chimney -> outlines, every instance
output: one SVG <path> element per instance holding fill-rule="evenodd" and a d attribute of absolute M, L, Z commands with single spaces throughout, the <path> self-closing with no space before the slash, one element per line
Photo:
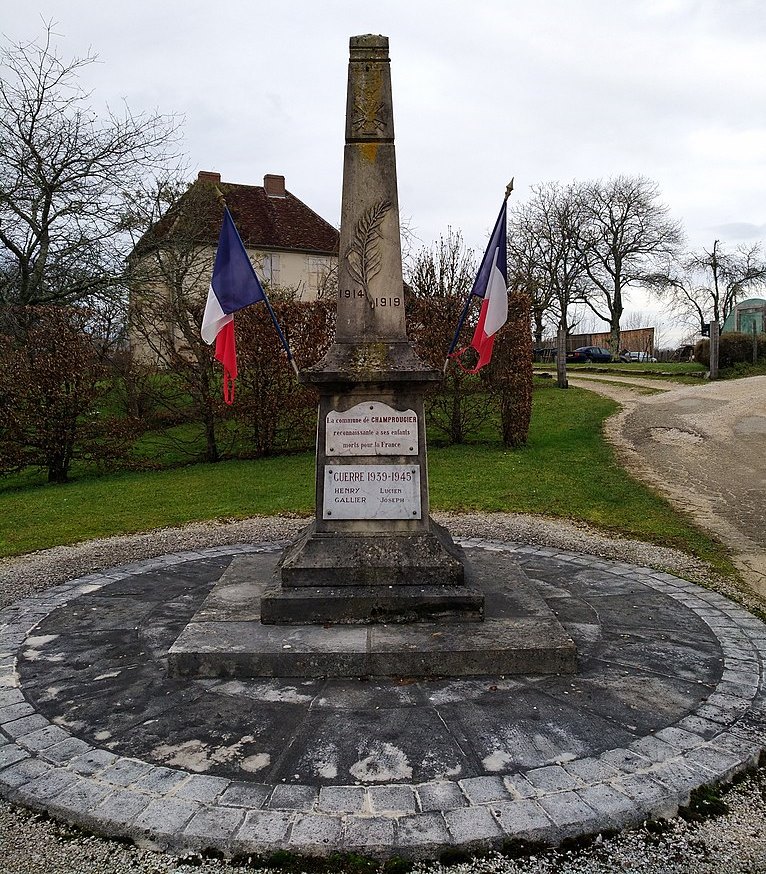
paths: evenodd
<path fill-rule="evenodd" d="M 285 181 L 285 177 L 281 175 L 266 174 L 264 177 L 264 188 L 268 197 L 279 197 L 283 198 L 286 196 Z"/>
<path fill-rule="evenodd" d="M 203 182 L 217 184 L 221 183 L 221 174 L 217 172 L 207 171 L 198 171 L 198 181 Z"/>

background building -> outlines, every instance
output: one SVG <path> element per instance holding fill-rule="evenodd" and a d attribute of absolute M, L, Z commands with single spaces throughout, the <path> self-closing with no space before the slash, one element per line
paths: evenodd
<path fill-rule="evenodd" d="M 313 300 L 327 292 L 334 293 L 339 241 L 339 231 L 286 189 L 284 175 L 266 174 L 263 187 L 223 182 L 219 173 L 200 170 L 197 179 L 159 221 L 145 234 L 132 253 L 133 279 L 130 291 L 130 345 L 134 356 L 139 360 L 158 363 L 165 360 L 168 345 L 179 351 L 189 347 L 194 331 L 198 331 L 210 281 L 223 215 L 223 201 L 227 205 L 256 272 L 270 296 L 284 295 L 303 301 Z"/>

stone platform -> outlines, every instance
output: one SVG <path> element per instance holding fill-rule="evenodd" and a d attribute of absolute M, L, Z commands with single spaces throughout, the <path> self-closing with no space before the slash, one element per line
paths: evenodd
<path fill-rule="evenodd" d="M 175 679 L 167 676 L 167 652 L 236 555 L 275 555 L 284 544 L 268 543 L 174 554 L 77 579 L 0 610 L 0 792 L 4 797 L 103 834 L 130 838 L 158 849 L 211 849 L 267 855 L 278 849 L 314 854 L 351 851 L 376 856 L 438 857 L 445 848 L 485 849 L 520 840 L 551 843 L 674 814 L 695 788 L 728 780 L 757 761 L 766 738 L 766 626 L 729 600 L 668 574 L 582 555 L 478 540 L 463 541 L 469 555 L 516 559 L 579 647 L 579 674 L 542 677 L 501 675 L 451 679 Z"/>
<path fill-rule="evenodd" d="M 332 603 L 345 606 L 344 619 L 356 605 L 362 616 L 387 615 L 387 597 L 392 599 L 394 612 L 399 615 L 403 601 L 441 620 L 403 624 L 277 625 L 261 623 L 261 611 L 274 603 L 262 600 L 263 593 L 273 584 L 278 557 L 271 553 L 236 557 L 169 650 L 169 672 L 174 677 L 419 677 L 469 677 L 496 673 L 512 675 L 573 674 L 577 668 L 576 645 L 512 556 L 473 550 L 466 569 L 470 586 L 371 586 L 361 591 L 355 586 L 332 591 Z M 312 602 L 327 603 L 328 590 L 300 588 L 281 591 L 282 613 L 291 615 L 284 602 L 294 602 L 295 616 L 306 617 Z M 467 618 L 455 619 L 459 592 L 465 589 Z M 402 589 L 414 589 L 407 600 L 402 595 Z"/>

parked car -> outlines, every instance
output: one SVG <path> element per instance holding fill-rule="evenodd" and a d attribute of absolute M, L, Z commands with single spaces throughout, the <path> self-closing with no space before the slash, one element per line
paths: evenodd
<path fill-rule="evenodd" d="M 625 350 L 620 353 L 620 360 L 625 363 L 636 362 L 655 362 L 658 360 L 647 352 L 629 351 Z"/>
<path fill-rule="evenodd" d="M 607 363 L 612 362 L 612 356 L 608 349 L 595 346 L 585 346 L 576 349 L 567 355 L 567 361 L 574 363 L 590 362 Z"/>

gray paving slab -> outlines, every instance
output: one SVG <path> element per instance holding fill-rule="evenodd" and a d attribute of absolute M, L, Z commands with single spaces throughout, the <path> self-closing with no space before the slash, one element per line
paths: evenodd
<path fill-rule="evenodd" d="M 79 780 L 78 776 L 72 772 L 64 769 L 56 768 L 47 770 L 35 779 L 26 781 L 18 786 L 15 795 L 15 800 L 37 807 L 55 800 L 63 792 L 67 791 L 76 785 Z"/>
<path fill-rule="evenodd" d="M 436 811 L 445 811 L 467 806 L 469 801 L 458 785 L 451 781 L 442 781 L 420 784 L 415 787 L 420 807 L 423 812 Z"/>
<path fill-rule="evenodd" d="M 291 827 L 289 838 L 289 845 L 300 852 L 308 852 L 318 855 L 327 855 L 333 852 L 340 843 L 342 831 L 342 821 L 337 817 L 311 813 L 306 813 L 297 816 Z"/>
<path fill-rule="evenodd" d="M 458 784 L 471 803 L 476 804 L 497 801 L 505 801 L 509 799 L 508 789 L 501 776 L 482 776 L 460 780 Z"/>
<path fill-rule="evenodd" d="M 733 603 L 670 575 L 557 550 L 534 549 L 473 537 L 463 545 L 487 563 L 513 554 L 579 646 L 580 664 L 576 676 L 416 679 L 404 677 L 373 681 L 284 678 L 227 681 L 167 678 L 164 656 L 234 555 L 278 551 L 275 543 L 184 552 L 75 580 L 0 611 L 5 656 L 0 667 L 0 794 L 104 833 L 128 837 L 158 849 L 206 848 L 267 854 L 281 847 L 318 856 L 348 849 L 373 855 L 437 856 L 446 846 L 485 849 L 515 839 L 548 842 L 674 814 L 696 787 L 728 780 L 755 761 L 766 743 L 766 699 L 761 666 L 766 663 L 766 628 Z M 137 627 L 146 646 L 133 644 Z"/>
<path fill-rule="evenodd" d="M 234 837 L 245 819 L 245 813 L 243 809 L 235 808 L 208 807 L 198 811 L 184 828 L 183 833 L 184 844 L 202 849 L 212 846 L 224 848 L 230 852 L 234 841 Z"/>
<path fill-rule="evenodd" d="M 262 784 L 238 782 L 232 781 L 218 798 L 218 803 L 222 805 L 238 806 L 250 809 L 257 809 L 263 807 L 267 802 L 272 792 L 275 787 Z"/>
<path fill-rule="evenodd" d="M 396 847 L 408 855 L 414 850 L 419 855 L 437 855 L 440 849 L 448 845 L 450 837 L 443 814 L 434 812 L 413 816 L 405 816 L 396 820 Z"/>
<path fill-rule="evenodd" d="M 109 823 L 114 829 L 131 824 L 135 819 L 147 809 L 152 800 L 151 796 L 143 793 L 129 790 L 117 790 L 104 797 L 92 813 L 93 818 L 97 821 Z"/>
<path fill-rule="evenodd" d="M 318 810 L 328 813 L 360 813 L 365 809 L 366 799 L 366 792 L 362 787 L 348 786 L 321 786 L 318 804 Z"/>
<path fill-rule="evenodd" d="M 238 831 L 233 845 L 234 853 L 259 853 L 264 851 L 268 852 L 278 847 L 283 847 L 287 845 L 287 835 L 293 820 L 297 816 L 295 812 L 257 810 L 248 812 L 244 822 Z"/>
<path fill-rule="evenodd" d="M 95 821 L 92 817 L 92 813 L 104 799 L 114 791 L 114 787 L 107 784 L 102 784 L 86 777 L 80 777 L 65 790 L 56 795 L 48 807 L 54 813 L 65 815 L 67 819 L 71 819 L 77 822 L 83 822 L 89 825 Z"/>
<path fill-rule="evenodd" d="M 417 809 L 417 799 L 413 787 L 406 785 L 391 785 L 387 786 L 372 786 L 367 790 L 370 808 L 373 813 L 386 813 L 391 814 L 414 813 Z"/>
<path fill-rule="evenodd" d="M 451 839 L 451 843 L 469 848 L 485 845 L 495 847 L 503 833 L 497 819 L 492 814 L 489 808 L 485 806 L 472 806 L 443 812 L 443 816 Z M 501 809 L 502 802 L 493 809 Z"/>
<path fill-rule="evenodd" d="M 269 807 L 275 809 L 287 809 L 309 811 L 315 807 L 320 793 L 318 787 L 292 784 L 281 784 L 275 786 L 268 802 Z"/>
<path fill-rule="evenodd" d="M 209 775 L 193 774 L 171 790 L 174 798 L 207 803 L 212 803 L 222 795 L 230 785 L 230 780 Z"/>
<path fill-rule="evenodd" d="M 203 810 L 202 805 L 197 803 L 169 798 L 153 799 L 148 806 L 136 816 L 132 823 L 132 830 L 147 840 L 160 847 L 172 847 L 182 845 L 181 836 L 186 826 L 199 811 Z"/>
<path fill-rule="evenodd" d="M 376 856 L 385 853 L 395 846 L 394 839 L 395 822 L 391 819 L 378 816 L 349 816 L 344 821 L 343 828 L 342 845 L 348 848 L 354 848 Z"/>
<path fill-rule="evenodd" d="M 528 841 L 549 840 L 552 832 L 552 819 L 538 802 L 530 799 L 523 799 L 498 804 L 491 807 L 491 811 L 505 834 L 509 837 Z M 588 810 L 588 816 L 592 816 L 592 811 Z"/>

